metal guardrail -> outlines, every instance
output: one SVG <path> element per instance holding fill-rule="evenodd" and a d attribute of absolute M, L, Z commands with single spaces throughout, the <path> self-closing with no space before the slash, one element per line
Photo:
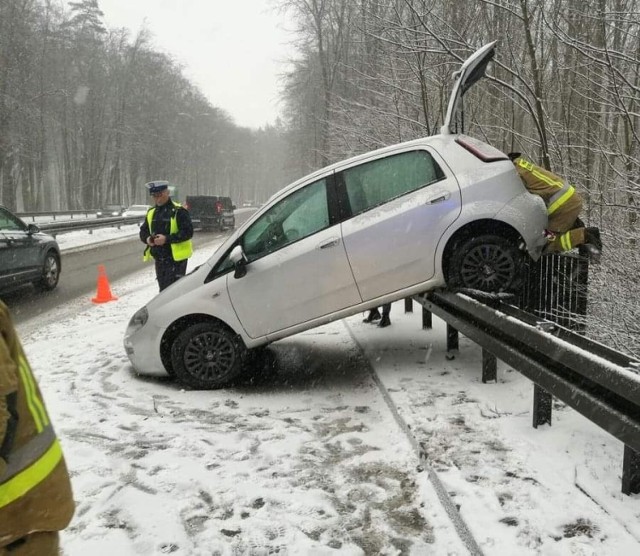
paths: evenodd
<path fill-rule="evenodd" d="M 119 227 L 129 224 L 140 224 L 145 218 L 141 216 L 131 216 L 127 217 L 116 217 L 85 220 L 65 221 L 42 223 L 36 224 L 41 231 L 49 233 L 54 236 L 60 233 L 79 230 L 87 230 L 108 227 Z"/>
<path fill-rule="evenodd" d="M 628 494 L 640 492 L 640 362 L 550 321 L 538 317 L 501 301 L 499 297 L 484 295 L 479 300 L 464 294 L 448 292 L 434 292 L 414 297 L 425 309 L 437 315 L 448 323 L 447 338 L 447 349 L 457 349 L 457 330 L 483 347 L 483 383 L 488 379 L 485 375 L 487 355 L 501 359 L 546 391 L 559 399 L 623 442 L 625 446 L 623 465 L 622 492 Z M 534 427 L 539 424 L 534 398 Z M 455 340 L 449 326 L 454 328 Z M 550 406 L 548 421 L 550 425 Z"/>
<path fill-rule="evenodd" d="M 78 210 L 56 211 L 38 211 L 15 213 L 19 218 L 25 221 L 30 221 L 35 224 L 37 218 L 47 217 L 55 221 L 61 218 L 66 218 L 68 217 L 72 219 L 76 216 L 83 216 L 88 219 L 91 216 L 96 217 L 97 209 L 91 210 Z"/>

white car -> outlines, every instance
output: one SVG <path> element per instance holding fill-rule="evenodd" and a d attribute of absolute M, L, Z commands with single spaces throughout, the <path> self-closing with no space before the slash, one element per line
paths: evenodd
<path fill-rule="evenodd" d="M 123 212 L 122 216 L 125 217 L 140 216 L 143 220 L 147 213 L 150 207 L 149 205 L 131 205 Z"/>
<path fill-rule="evenodd" d="M 512 163 L 503 152 L 470 137 L 450 133 L 450 124 L 463 90 L 483 75 L 496 43 L 490 43 L 468 58 L 458 74 L 441 134 L 380 149 L 332 165 L 303 178 L 277 193 L 218 248 L 208 261 L 169 287 L 132 316 L 123 343 L 133 366 L 140 374 L 173 375 L 184 385 L 195 388 L 220 388 L 240 373 L 248 350 L 368 309 L 438 287 L 465 287 L 493 291 L 509 290 L 516 287 L 523 258 L 538 259 L 545 244 L 546 210 L 542 199 L 527 192 Z"/>

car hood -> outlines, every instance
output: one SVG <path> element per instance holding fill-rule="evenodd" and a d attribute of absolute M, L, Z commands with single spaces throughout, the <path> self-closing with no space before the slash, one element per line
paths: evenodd
<path fill-rule="evenodd" d="M 162 306 L 197 288 L 203 284 L 212 267 L 209 260 L 200 265 L 183 277 L 159 293 L 146 304 L 149 311 Z"/>

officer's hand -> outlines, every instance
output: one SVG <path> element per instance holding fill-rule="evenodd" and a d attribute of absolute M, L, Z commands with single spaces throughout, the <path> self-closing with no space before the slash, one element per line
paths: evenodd
<path fill-rule="evenodd" d="M 149 246 L 153 246 L 155 244 L 154 241 L 154 237 L 156 237 L 152 235 L 147 238 L 147 243 Z"/>
<path fill-rule="evenodd" d="M 165 244 L 166 242 L 166 236 L 161 234 L 157 234 L 155 237 L 154 245 L 161 246 Z"/>

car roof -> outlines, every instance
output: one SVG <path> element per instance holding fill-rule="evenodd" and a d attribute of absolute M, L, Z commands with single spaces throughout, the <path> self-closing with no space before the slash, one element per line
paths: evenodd
<path fill-rule="evenodd" d="M 324 175 L 329 175 L 334 172 L 343 170 L 353 165 L 358 164 L 369 159 L 374 159 L 395 151 L 399 152 L 415 148 L 431 146 L 440 150 L 454 142 L 460 135 L 440 135 L 428 136 L 384 147 L 354 156 L 329 165 L 303 177 L 290 184 L 274 194 L 267 202 L 267 204 L 276 199 L 287 194 L 302 184 L 319 178 Z"/>

